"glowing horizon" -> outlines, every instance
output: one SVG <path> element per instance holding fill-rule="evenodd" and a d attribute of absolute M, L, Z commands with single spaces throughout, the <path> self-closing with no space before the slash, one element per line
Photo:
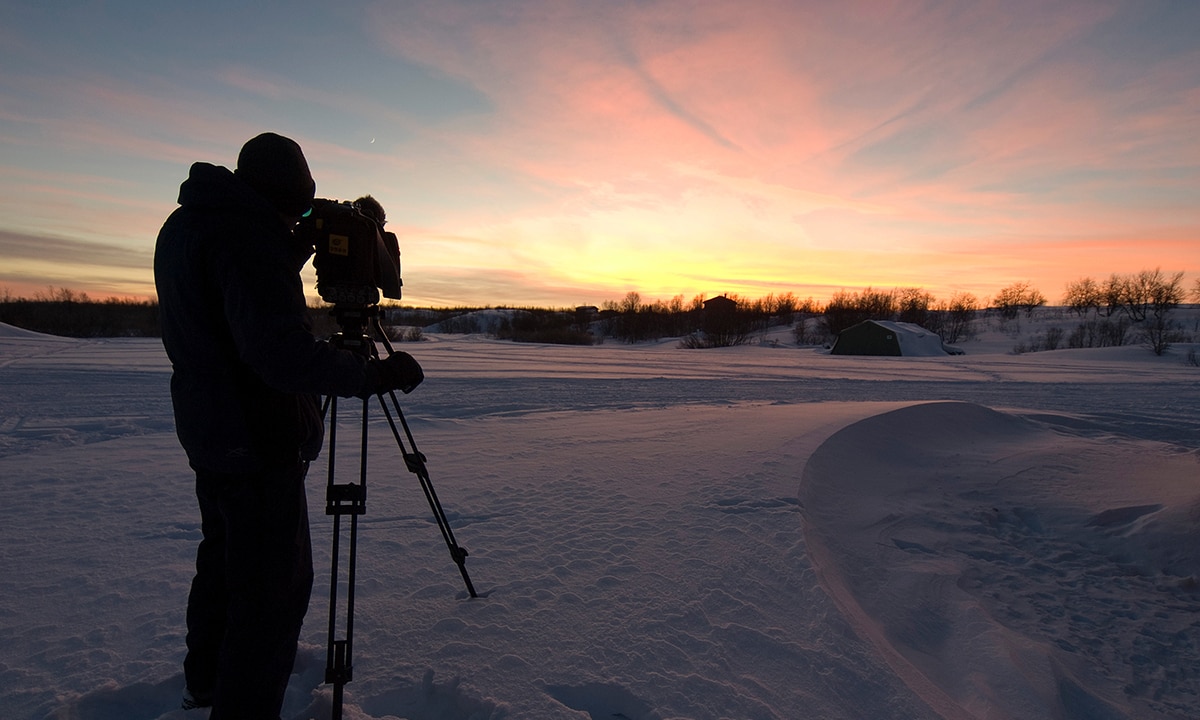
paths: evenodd
<path fill-rule="evenodd" d="M 192 161 L 232 165 L 244 140 L 266 129 L 294 137 L 304 148 L 322 197 L 349 199 L 368 192 L 383 201 L 403 250 L 406 305 L 436 306 L 595 306 L 635 290 L 648 301 L 729 293 L 753 299 L 788 292 L 822 301 L 841 289 L 921 287 L 940 298 L 967 291 L 983 300 L 1016 281 L 1029 281 L 1055 303 L 1072 280 L 1152 269 L 1200 274 L 1200 40 L 1195 35 L 1200 6 L 1136 1 L 870 4 L 864 6 L 758 0 L 734 6 L 696 2 L 498 2 L 304 4 L 286 17 L 231 2 L 168 9 L 14 9 L 0 36 L 6 74 L 0 80 L 0 292 L 28 296 L 54 285 L 100 297 L 150 297 L 153 240 Z"/>

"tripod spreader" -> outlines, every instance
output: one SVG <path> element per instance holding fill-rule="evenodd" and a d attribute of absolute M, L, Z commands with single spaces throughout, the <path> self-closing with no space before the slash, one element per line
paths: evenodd
<path fill-rule="evenodd" d="M 338 485 L 330 485 L 327 489 L 327 498 L 326 515 L 360 515 L 365 514 L 365 488 L 355 484 L 342 484 Z"/>

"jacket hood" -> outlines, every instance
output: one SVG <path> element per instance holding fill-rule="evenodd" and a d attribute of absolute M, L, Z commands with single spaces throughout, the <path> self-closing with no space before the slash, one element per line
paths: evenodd
<path fill-rule="evenodd" d="M 262 196 L 226 167 L 200 162 L 191 165 L 188 179 L 181 184 L 178 199 L 180 206 L 196 208 L 237 208 L 267 213 L 274 215 L 275 211 Z"/>

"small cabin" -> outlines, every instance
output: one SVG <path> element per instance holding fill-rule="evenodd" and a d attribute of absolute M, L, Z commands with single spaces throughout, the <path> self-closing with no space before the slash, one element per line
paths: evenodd
<path fill-rule="evenodd" d="M 722 315 L 731 314 L 736 311 L 737 305 L 736 301 L 724 295 L 722 295 L 703 301 L 703 306 L 706 313 L 713 315 Z"/>

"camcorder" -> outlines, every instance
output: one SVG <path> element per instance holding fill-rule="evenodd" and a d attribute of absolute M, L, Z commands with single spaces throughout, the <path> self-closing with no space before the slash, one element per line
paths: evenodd
<path fill-rule="evenodd" d="M 394 233 L 383 231 L 382 227 L 353 202 L 319 198 L 313 200 L 311 211 L 301 219 L 294 232 L 301 242 L 312 246 L 315 252 L 313 261 L 317 276 L 317 291 L 323 301 L 337 306 L 370 306 L 378 304 L 381 296 L 400 300 L 402 283 L 399 244 Z"/>

